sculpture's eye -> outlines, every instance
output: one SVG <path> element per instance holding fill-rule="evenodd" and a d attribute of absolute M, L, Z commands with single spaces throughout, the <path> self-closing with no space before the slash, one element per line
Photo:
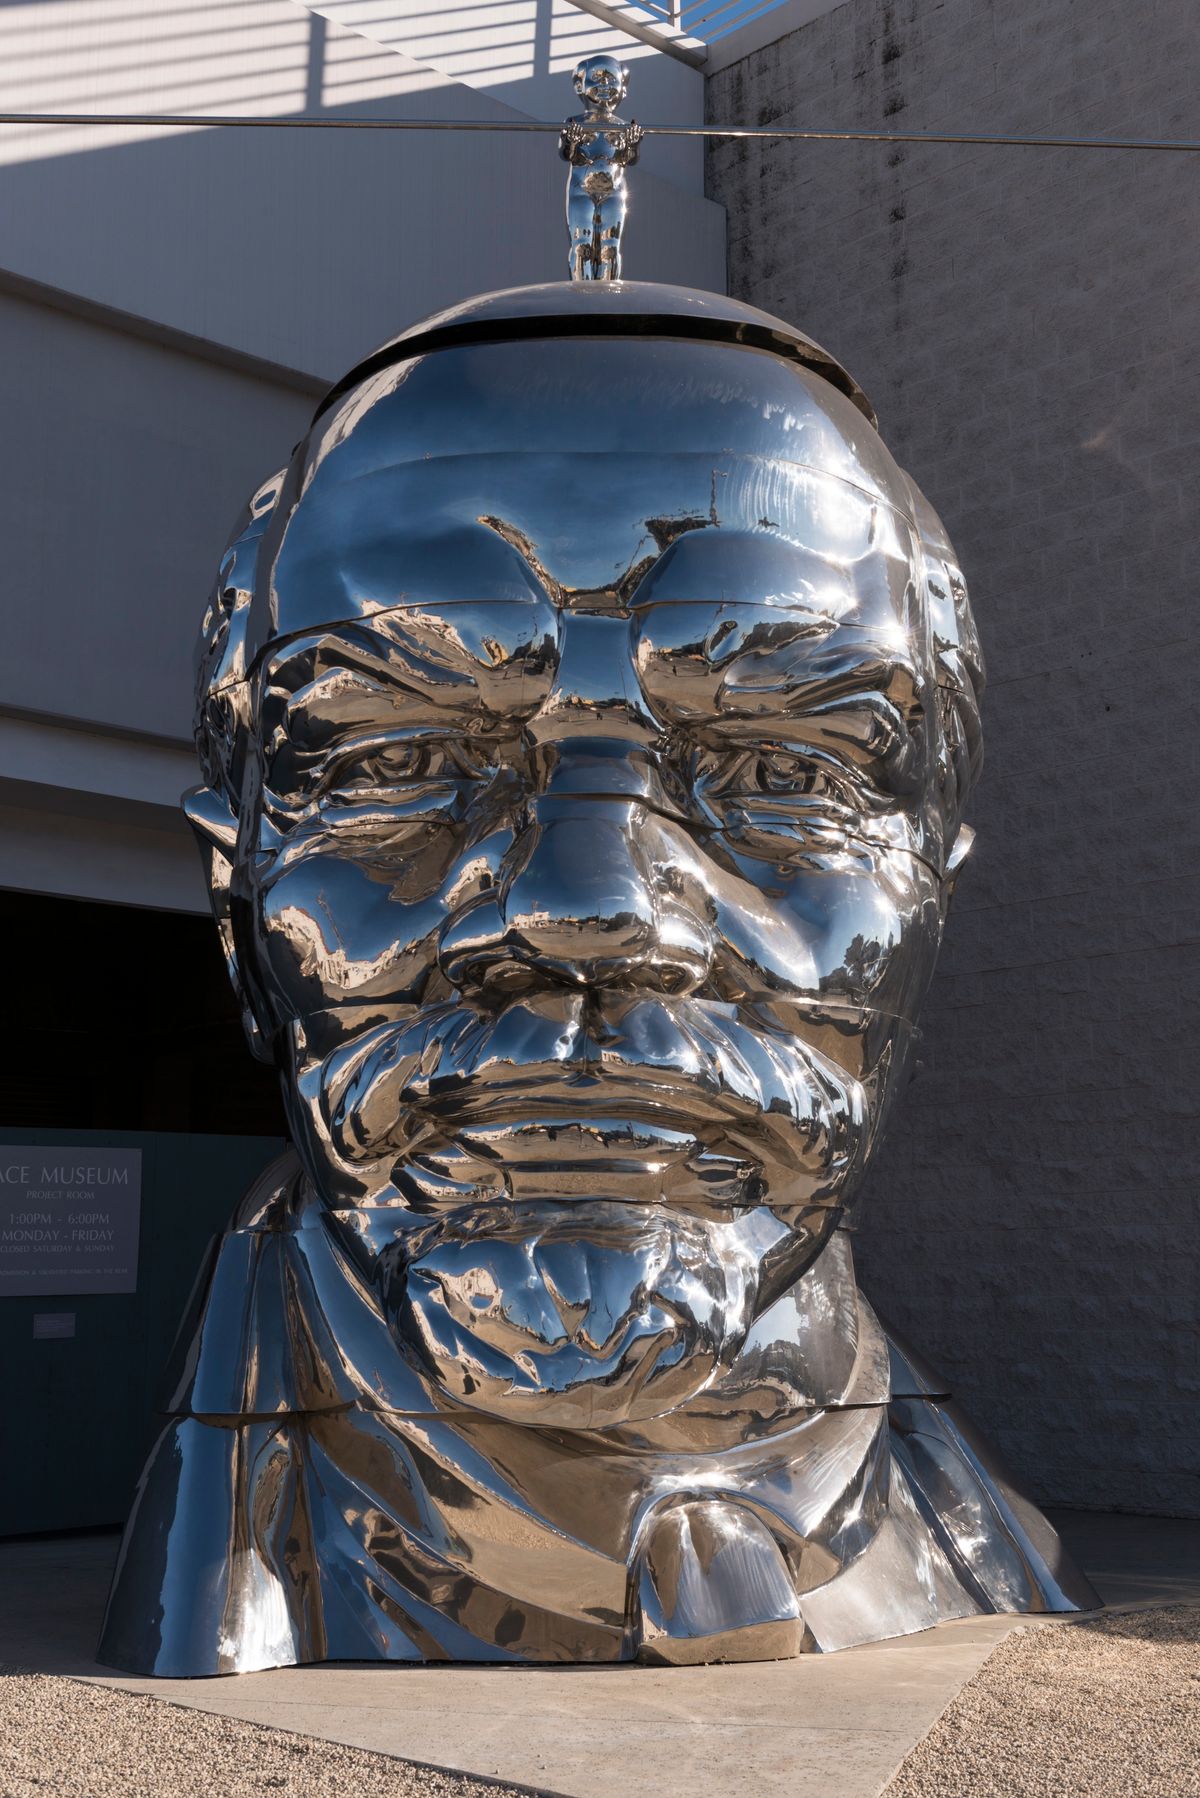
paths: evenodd
<path fill-rule="evenodd" d="M 842 818 L 850 818 L 862 807 L 853 773 L 837 759 L 806 743 L 794 744 L 775 740 L 730 753 L 728 744 L 698 749 L 691 758 L 689 784 L 702 809 L 725 826 L 735 817 L 744 822 L 747 806 L 754 812 L 766 806 L 776 818 L 785 818 L 799 806 L 810 817 L 816 807 Z"/>
<path fill-rule="evenodd" d="M 322 797 L 377 795 L 422 784 L 445 784 L 457 787 L 460 783 L 488 778 L 494 767 L 491 744 L 466 737 L 450 741 L 426 735 L 395 738 L 379 744 L 351 746 L 330 759 L 322 784 Z"/>
<path fill-rule="evenodd" d="M 818 792 L 829 785 L 827 774 L 815 765 L 811 756 L 804 756 L 791 751 L 767 748 L 757 759 L 754 774 L 755 785 L 761 792 L 776 794 L 810 794 Z"/>
<path fill-rule="evenodd" d="M 339 776 L 339 785 L 358 784 L 381 787 L 421 778 L 429 774 L 434 763 L 440 759 L 437 753 L 439 746 L 421 740 L 389 744 L 358 762 L 343 767 Z"/>
<path fill-rule="evenodd" d="M 443 745 L 446 751 L 464 777 L 474 779 L 485 779 L 493 773 L 497 764 L 495 745 L 478 738 L 465 737 Z"/>

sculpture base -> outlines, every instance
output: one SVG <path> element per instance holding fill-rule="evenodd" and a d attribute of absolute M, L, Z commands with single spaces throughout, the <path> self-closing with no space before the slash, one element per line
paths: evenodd
<path fill-rule="evenodd" d="M 538 1445 L 569 1512 L 578 1501 L 610 1503 L 623 1483 L 629 1496 L 619 1531 L 631 1545 L 627 1561 L 514 1502 L 511 1465 L 485 1463 L 467 1436 L 511 1450 L 487 1421 L 460 1436 L 452 1465 L 443 1421 L 350 1410 L 319 1417 L 227 1422 L 186 1417 L 170 1422 L 151 1457 L 125 1537 L 99 1650 L 102 1662 L 128 1672 L 187 1678 L 327 1660 L 689 1664 L 782 1658 L 894 1637 L 978 1613 L 1089 1610 L 1099 1601 L 1070 1563 L 1052 1528 L 996 1467 L 950 1402 L 907 1395 L 886 1409 L 819 1413 L 716 1482 L 697 1476 L 648 1504 L 634 1498 L 633 1471 L 567 1441 Z M 845 1476 L 841 1523 L 813 1514 L 815 1460 Z"/>

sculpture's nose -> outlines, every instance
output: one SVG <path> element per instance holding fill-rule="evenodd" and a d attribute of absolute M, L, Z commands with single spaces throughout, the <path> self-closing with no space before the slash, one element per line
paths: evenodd
<path fill-rule="evenodd" d="M 684 993 L 698 989 L 709 975 L 713 945 L 700 894 L 675 863 L 663 825 L 636 802 L 592 798 L 539 800 L 520 852 L 523 857 L 507 880 L 449 923 L 439 948 L 443 972 L 461 990 L 511 991 L 546 983 Z"/>
<path fill-rule="evenodd" d="M 645 703 L 630 655 L 626 619 L 576 613 L 564 618 L 559 668 L 553 689 L 528 730 L 542 791 L 530 801 L 527 825 L 496 888 L 448 923 L 439 951 L 446 977 L 462 990 L 510 990 L 544 982 L 682 993 L 694 991 L 708 978 L 713 948 L 707 901 L 681 830 L 659 812 L 666 805 L 661 760 L 665 734 Z"/>

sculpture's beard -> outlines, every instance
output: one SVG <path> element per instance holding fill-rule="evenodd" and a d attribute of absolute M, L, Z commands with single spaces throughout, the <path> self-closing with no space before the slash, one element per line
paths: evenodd
<path fill-rule="evenodd" d="M 589 1429 L 661 1415 L 702 1389 L 741 1342 L 752 1318 L 761 1261 L 788 1233 L 763 1211 L 719 1223 L 599 1198 L 570 1204 L 487 1205 L 472 1208 L 407 1239 L 405 1262 L 384 1285 L 389 1319 L 445 1390 L 465 1404 L 517 1421 Z"/>
<path fill-rule="evenodd" d="M 330 1137 L 341 1158 L 361 1165 L 394 1155 L 397 1178 L 412 1188 L 431 1221 L 409 1229 L 380 1273 L 392 1328 L 447 1392 L 467 1405 L 518 1421 L 590 1429 L 657 1416 L 687 1401 L 731 1362 L 764 1299 L 803 1271 L 837 1218 L 836 1201 L 866 1147 L 869 1111 L 862 1084 L 800 1041 L 749 1028 L 731 1006 L 656 996 L 616 999 L 555 992 L 513 1002 L 498 1015 L 457 1004 L 430 1009 L 404 1024 L 381 1026 L 327 1063 L 324 1103 Z"/>

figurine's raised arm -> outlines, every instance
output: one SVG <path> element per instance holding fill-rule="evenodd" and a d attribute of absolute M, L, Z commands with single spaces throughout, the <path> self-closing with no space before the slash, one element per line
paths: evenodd
<path fill-rule="evenodd" d="M 620 133 L 617 148 L 625 167 L 630 167 L 639 161 L 641 143 L 644 136 L 644 128 L 632 120 Z"/>
<path fill-rule="evenodd" d="M 590 133 L 582 121 L 577 119 L 568 119 L 564 124 L 558 140 L 558 154 L 569 163 L 575 164 L 581 160 L 581 150 Z"/>

